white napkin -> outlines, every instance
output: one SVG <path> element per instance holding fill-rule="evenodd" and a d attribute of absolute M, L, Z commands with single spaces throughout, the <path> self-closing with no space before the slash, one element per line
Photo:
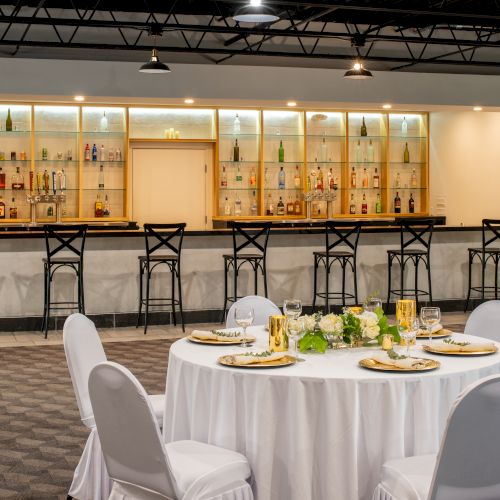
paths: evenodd
<path fill-rule="evenodd" d="M 432 334 L 436 333 L 441 330 L 443 329 L 443 328 L 442 324 L 436 324 L 432 326 L 431 329 Z M 426 335 L 428 334 L 428 330 L 426 329 L 422 329 L 422 328 L 418 330 L 418 335 Z"/>
<path fill-rule="evenodd" d="M 276 361 L 283 358 L 287 356 L 287 352 L 273 352 L 264 356 L 262 355 L 235 355 L 231 356 L 232 361 L 236 364 L 241 365 L 246 365 L 251 364 L 262 363 L 272 361 Z"/>
<path fill-rule="evenodd" d="M 391 359 L 388 354 L 384 352 L 373 356 L 372 359 L 378 363 L 403 369 L 416 369 L 421 367 L 426 366 L 426 360 L 417 358 L 413 358 L 409 357 L 401 359 Z"/>
<path fill-rule="evenodd" d="M 441 352 L 484 352 L 495 351 L 496 348 L 494 343 L 489 342 L 487 343 L 469 343 L 465 345 L 449 344 L 450 343 L 441 342 L 439 343 L 433 343 L 430 347 L 434 350 Z"/>
<path fill-rule="evenodd" d="M 196 330 L 191 331 L 191 336 L 197 339 L 202 340 L 209 340 L 221 342 L 232 342 L 244 339 L 243 338 L 242 335 L 237 332 L 234 333 L 237 335 L 232 336 L 228 336 L 218 335 L 217 333 L 206 331 Z"/>

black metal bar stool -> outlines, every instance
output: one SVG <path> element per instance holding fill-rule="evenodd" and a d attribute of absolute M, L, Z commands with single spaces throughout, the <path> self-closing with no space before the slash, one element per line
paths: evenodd
<path fill-rule="evenodd" d="M 83 275 L 83 261 L 85 240 L 88 227 L 87 225 L 75 225 L 62 227 L 61 225 L 44 225 L 45 240 L 46 246 L 46 258 L 43 259 L 44 267 L 44 311 L 41 330 L 47 338 L 51 310 L 64 309 L 78 309 L 78 312 L 85 314 Z M 75 272 L 77 279 L 78 297 L 78 301 L 71 301 L 51 302 L 51 284 L 55 273 L 59 269 L 65 267 L 69 267 Z M 56 255 L 66 250 L 72 254 L 57 257 Z"/>
<path fill-rule="evenodd" d="M 325 299 L 325 309 L 329 314 L 330 310 L 330 299 L 342 298 L 342 305 L 346 306 L 346 299 L 354 299 L 356 305 L 358 303 L 357 286 L 357 266 L 356 264 L 358 243 L 362 225 L 361 223 L 327 221 L 325 225 L 325 234 L 326 240 L 325 251 L 314 252 L 314 285 L 313 308 L 315 308 L 317 296 Z M 330 274 L 334 263 L 339 263 L 342 271 L 342 286 L 339 292 L 330 291 Z M 318 270 L 320 266 L 325 268 L 325 292 L 318 292 L 317 281 Z M 346 293 L 346 268 L 351 268 L 353 279 L 353 293 Z"/>
<path fill-rule="evenodd" d="M 420 296 L 428 296 L 430 304 L 432 304 L 432 293 L 430 259 L 430 253 L 433 230 L 435 219 L 423 218 L 419 219 L 413 218 L 411 219 L 400 219 L 396 222 L 400 225 L 400 248 L 396 250 L 388 250 L 388 290 L 386 306 L 386 310 L 388 310 L 391 295 L 398 295 L 401 300 L 406 296 L 414 296 L 418 306 L 418 300 Z M 426 266 L 428 281 L 428 291 L 418 289 L 418 267 L 421 262 Z M 405 288 L 404 283 L 404 271 L 410 261 L 414 266 L 414 288 Z M 392 288 L 392 267 L 394 260 L 399 265 L 400 271 L 400 281 L 398 289 Z"/>
<path fill-rule="evenodd" d="M 230 222 L 228 226 L 232 228 L 233 248 L 233 253 L 223 255 L 224 263 L 224 304 L 221 322 L 224 321 L 227 311 L 227 302 L 236 302 L 239 298 L 237 290 L 239 271 L 243 265 L 249 264 L 253 270 L 254 274 L 254 285 L 255 295 L 258 295 L 258 271 L 260 270 L 263 276 L 264 292 L 264 296 L 268 298 L 266 263 L 267 245 L 272 224 L 269 222 Z M 228 286 L 228 276 L 231 269 L 233 269 L 233 292 L 232 296 L 229 295 Z M 254 249 L 258 251 L 254 253 L 240 253 L 246 249 Z"/>
<path fill-rule="evenodd" d="M 139 256 L 140 285 L 139 292 L 139 307 L 137 319 L 136 328 L 139 326 L 142 312 L 142 306 L 145 305 L 144 326 L 144 334 L 147 334 L 149 306 L 151 301 L 153 306 L 171 306 L 173 315 L 174 326 L 177 326 L 175 305 L 179 305 L 179 310 L 183 333 L 185 329 L 182 302 L 182 291 L 180 270 L 182 245 L 184 232 L 186 226 L 185 222 L 175 224 L 144 224 L 144 228 L 146 255 Z M 150 282 L 152 274 L 155 268 L 163 263 L 168 267 L 171 274 L 171 297 L 165 298 L 150 298 Z M 173 252 L 168 254 L 154 254 L 160 249 L 164 250 L 167 249 Z M 146 275 L 146 295 L 144 299 L 143 289 L 144 275 Z M 176 280 L 178 288 L 178 299 L 175 298 L 175 284 Z"/>
<path fill-rule="evenodd" d="M 471 291 L 476 291 L 481 293 L 481 300 L 485 300 L 485 291 L 494 294 L 494 298 L 498 300 L 498 294 L 499 290 L 498 283 L 498 266 L 500 258 L 500 247 L 491 245 L 500 239 L 500 220 L 494 219 L 482 219 L 482 244 L 481 248 L 468 248 L 468 291 L 465 308 L 467 312 L 470 299 Z M 472 286 L 472 265 L 476 257 L 481 265 L 481 286 Z M 485 286 L 486 264 L 491 260 L 494 265 L 494 285 Z"/>

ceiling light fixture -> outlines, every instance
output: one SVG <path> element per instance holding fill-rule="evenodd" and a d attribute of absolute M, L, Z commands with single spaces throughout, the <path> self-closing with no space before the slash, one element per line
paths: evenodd
<path fill-rule="evenodd" d="M 349 79 L 365 79 L 374 78 L 371 72 L 363 67 L 363 64 L 358 61 L 356 61 L 351 69 L 345 72 L 344 78 Z"/>
<path fill-rule="evenodd" d="M 194 103 L 194 99 L 190 98 L 186 98 L 184 101 L 185 104 L 192 104 Z"/>
<path fill-rule="evenodd" d="M 261 0 L 250 0 L 250 4 L 242 7 L 238 9 L 233 17 L 233 20 L 238 22 L 255 23 L 268 23 L 278 21 L 280 18 L 272 8 L 268 6 L 262 5 Z"/>
<path fill-rule="evenodd" d="M 479 106 L 475 106 L 473 109 L 473 111 L 482 111 L 483 109 L 483 108 Z"/>
<path fill-rule="evenodd" d="M 168 73 L 172 70 L 165 64 L 161 62 L 158 57 L 158 53 L 156 47 L 156 37 L 162 35 L 161 26 L 157 25 L 152 25 L 149 32 L 149 36 L 153 36 L 153 45 L 152 54 L 149 62 L 145 63 L 140 67 L 139 72 L 145 73 L 158 74 L 163 74 Z"/>
<path fill-rule="evenodd" d="M 74 100 L 80 102 L 81 102 L 85 101 L 85 97 L 81 95 L 76 95 L 75 97 L 74 95 Z"/>
<path fill-rule="evenodd" d="M 391 109 L 392 107 L 392 105 L 390 104 L 385 104 L 381 107 L 383 107 L 383 109 Z"/>
<path fill-rule="evenodd" d="M 297 102 L 293 101 L 288 101 L 287 104 L 288 107 L 293 107 L 297 106 Z"/>

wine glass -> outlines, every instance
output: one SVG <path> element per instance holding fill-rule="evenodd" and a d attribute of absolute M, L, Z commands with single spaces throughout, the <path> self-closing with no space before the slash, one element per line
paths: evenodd
<path fill-rule="evenodd" d="M 406 343 L 407 349 L 406 355 L 409 356 L 410 354 L 410 346 L 411 342 L 415 339 L 419 328 L 419 321 L 417 317 L 411 317 L 409 318 L 403 318 L 399 320 L 398 325 L 400 336 L 404 339 Z"/>
<path fill-rule="evenodd" d="M 235 321 L 243 330 L 243 338 L 242 347 L 249 347 L 246 331 L 249 326 L 251 326 L 254 320 L 254 311 L 252 307 L 242 306 L 235 306 Z"/>
<path fill-rule="evenodd" d="M 367 299 L 364 305 L 364 311 L 375 312 L 378 308 L 382 308 L 382 299 L 376 297 L 372 297 L 368 299 Z"/>
<path fill-rule="evenodd" d="M 426 328 L 429 338 L 429 343 L 433 344 L 432 343 L 432 328 L 441 321 L 441 312 L 439 307 L 422 307 L 420 314 L 420 318 L 422 323 Z"/>
<path fill-rule="evenodd" d="M 283 309 L 285 314 L 287 318 L 287 329 L 289 337 L 293 339 L 294 345 L 294 351 L 293 353 L 296 360 L 299 361 L 298 354 L 298 343 L 300 335 L 302 328 L 301 329 L 297 322 L 302 312 L 302 305 L 301 300 L 297 299 L 286 299 L 284 302 Z"/>

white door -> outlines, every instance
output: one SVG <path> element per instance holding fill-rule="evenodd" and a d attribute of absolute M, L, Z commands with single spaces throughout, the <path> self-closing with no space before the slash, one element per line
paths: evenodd
<path fill-rule="evenodd" d="M 208 219 L 209 195 L 208 169 L 211 156 L 211 148 L 204 145 L 184 145 L 144 147 L 137 144 L 132 146 L 132 219 L 136 221 L 141 225 L 145 223 L 169 223 L 186 222 L 189 230 L 206 229 Z"/>

